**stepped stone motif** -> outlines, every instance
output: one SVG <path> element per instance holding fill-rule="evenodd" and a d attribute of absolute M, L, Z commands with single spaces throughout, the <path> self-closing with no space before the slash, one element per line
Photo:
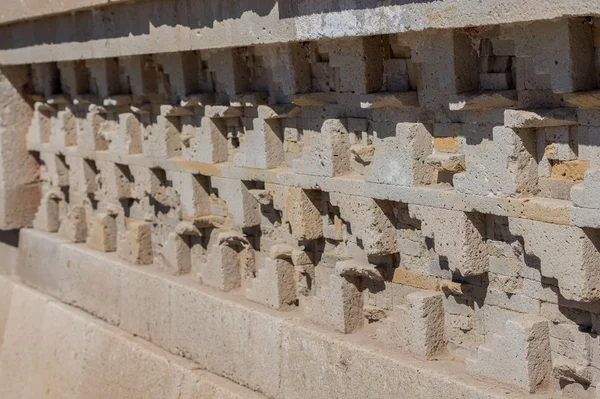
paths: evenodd
<path fill-rule="evenodd" d="M 5 398 L 315 398 L 600 398 L 600 3 L 596 1 L 491 1 L 441 0 L 437 2 L 300 1 L 138 0 L 7 1 L 0 4 L 0 256 L 0 397 Z"/>

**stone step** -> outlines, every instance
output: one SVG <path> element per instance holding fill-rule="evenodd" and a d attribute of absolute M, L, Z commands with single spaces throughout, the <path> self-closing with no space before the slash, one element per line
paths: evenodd
<path fill-rule="evenodd" d="M 0 276 L 0 398 L 59 398 L 63 399 L 76 398 L 181 399 L 190 398 L 235 399 L 258 399 L 264 396 L 199 368 L 194 362 L 168 353 L 154 345 L 99 320 L 82 311 L 60 302 L 10 279 Z"/>

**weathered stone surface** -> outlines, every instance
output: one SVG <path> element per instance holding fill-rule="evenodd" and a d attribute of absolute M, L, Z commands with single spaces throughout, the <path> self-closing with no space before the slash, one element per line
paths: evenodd
<path fill-rule="evenodd" d="M 344 1 L 319 6 L 314 2 L 192 2 L 186 0 L 77 3 L 40 7 L 32 0 L 0 8 L 0 253 L 0 273 L 17 273 L 23 282 L 220 375 L 271 397 L 437 397 L 519 397 L 510 386 L 545 396 L 581 397 L 593 395 L 600 377 L 600 358 L 597 354 L 600 238 L 600 116 L 596 102 L 600 74 L 600 9 L 589 1 L 524 3 L 490 1 L 474 4 L 461 0 L 399 4 Z M 135 395 L 144 378 L 122 385 L 134 373 L 122 366 L 115 396 Z M 21 385 L 38 377 L 18 375 L 13 382 L 32 397 L 44 396 L 42 387 Z M 55 374 L 58 387 L 74 385 L 58 370 Z M 66 319 L 64 338 L 78 342 Z M 68 344 L 61 342 L 54 356 L 60 360 Z M 546 333 L 540 318 L 549 320 L 548 339 L 537 339 Z M 463 358 L 469 360 L 475 379 L 464 370 Z M 42 10 L 11 14 L 25 5 Z M 7 322 L 6 310 L 0 310 L 0 330 Z M 184 376 L 176 393 L 188 394 Z M 77 392 L 96 389 L 91 380 Z M 489 378 L 507 386 L 498 391 Z M 77 365 L 86 361 L 74 358 L 64 362 Z M 170 386 L 169 373 L 159 390 Z"/>
<path fill-rule="evenodd" d="M 529 392 L 534 392 L 542 389 L 549 383 L 552 370 L 552 360 L 550 354 L 550 341 L 548 321 L 542 317 L 530 315 L 525 315 L 516 319 L 506 321 L 506 333 L 494 335 L 489 347 L 481 346 L 478 350 L 476 360 L 467 359 L 467 365 L 470 372 L 484 375 L 505 383 L 517 386 Z"/>
<path fill-rule="evenodd" d="M 261 398 L 260 394 L 204 371 L 199 371 L 193 362 L 176 357 L 157 347 L 123 332 L 73 308 L 59 303 L 39 293 L 2 277 L 0 282 L 8 296 L 0 299 L 0 315 L 5 316 L 0 331 L 5 343 L 0 340 L 0 391 L 4 397 L 20 397 L 24 398 L 49 397 L 77 398 L 83 396 L 90 398 L 117 397 L 140 398 Z M 157 379 L 161 380 L 160 384 L 152 383 Z"/>

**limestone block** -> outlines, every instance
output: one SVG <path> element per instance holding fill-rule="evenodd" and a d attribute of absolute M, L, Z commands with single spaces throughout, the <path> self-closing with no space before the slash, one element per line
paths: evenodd
<path fill-rule="evenodd" d="M 132 186 L 131 188 L 132 176 L 130 171 L 127 166 L 105 161 L 98 161 L 97 163 L 100 173 L 101 188 L 106 198 L 110 200 L 118 200 L 128 198 L 130 198 L 132 194 Z"/>
<path fill-rule="evenodd" d="M 87 237 L 86 208 L 82 205 L 75 205 L 70 207 L 66 215 L 61 222 L 58 233 L 63 237 L 75 243 L 85 242 Z"/>
<path fill-rule="evenodd" d="M 116 58 L 108 58 L 106 59 L 90 59 L 85 61 L 91 78 L 93 79 L 94 85 L 89 89 L 92 93 L 103 99 L 112 95 L 119 94 L 121 93 L 120 75 L 118 62 Z"/>
<path fill-rule="evenodd" d="M 232 246 L 228 245 L 213 244 L 208 262 L 202 266 L 199 273 L 199 277 L 202 283 L 226 292 L 240 286 L 241 282 L 240 262 L 238 249 Z"/>
<path fill-rule="evenodd" d="M 427 157 L 426 162 L 435 168 L 439 171 L 450 173 L 457 173 L 464 172 L 465 168 L 465 155 L 463 154 L 440 152 L 435 151 L 435 152 Z"/>
<path fill-rule="evenodd" d="M 465 163 L 466 173 L 454 175 L 454 185 L 457 191 L 462 193 L 486 196 L 491 194 L 504 197 L 510 197 L 533 193 L 537 193 L 538 171 L 536 160 L 535 137 L 531 131 L 501 127 L 493 127 L 492 132 L 492 141 L 484 139 L 478 141 L 475 136 L 480 133 L 471 127 L 467 127 L 464 133 L 468 140 L 462 147 L 465 157 Z"/>
<path fill-rule="evenodd" d="M 77 118 L 77 148 L 84 151 L 99 151 L 108 149 L 108 143 L 105 136 L 103 135 L 106 121 L 105 118 L 105 114 L 96 108 L 91 107 L 85 115 Z"/>
<path fill-rule="evenodd" d="M 131 197 L 138 199 L 142 199 L 146 197 L 150 197 L 155 201 L 162 205 L 169 206 L 169 196 L 167 184 L 167 175 L 165 171 L 161 169 L 135 165 L 131 165 L 129 168 L 132 178 L 131 191 Z"/>
<path fill-rule="evenodd" d="M 86 242 L 89 247 L 96 250 L 104 252 L 113 252 L 117 250 L 117 231 L 116 216 L 104 213 L 96 213 L 92 218 L 91 224 Z"/>
<path fill-rule="evenodd" d="M 80 200 L 86 197 L 87 195 L 95 193 L 98 190 L 97 173 L 94 162 L 77 156 L 66 156 L 66 164 L 68 165 L 69 185 L 70 201 Z"/>
<path fill-rule="evenodd" d="M 427 158 L 432 152 L 432 136 L 426 125 L 418 123 L 398 123 L 396 127 L 396 137 L 390 137 L 374 141 L 375 151 L 372 164 L 367 168 L 365 180 L 372 182 L 405 186 L 410 186 L 433 183 L 437 179 L 435 168 L 425 162 Z"/>
<path fill-rule="evenodd" d="M 247 92 L 249 88 L 249 84 L 250 72 L 247 63 L 245 62 L 246 52 L 244 48 L 229 48 L 210 51 L 207 63 L 209 71 L 215 75 L 214 79 L 215 91 L 229 95 Z"/>
<path fill-rule="evenodd" d="M 140 122 L 135 114 L 127 112 L 118 114 L 118 123 L 117 128 L 113 136 L 112 136 L 108 150 L 114 153 L 124 155 L 137 154 L 142 152 L 142 135 Z"/>
<path fill-rule="evenodd" d="M 455 31 L 447 31 L 434 34 L 424 35 L 411 50 L 411 61 L 416 64 L 415 85 L 419 92 L 419 103 L 424 106 L 446 105 L 451 94 L 473 91 L 479 87 L 478 64 L 478 58 L 470 37 L 465 32 Z"/>
<path fill-rule="evenodd" d="M 27 139 L 29 145 L 37 145 L 49 142 L 51 131 L 51 119 L 53 116 L 55 110 L 44 103 L 40 102 L 36 102 L 34 105 L 34 109 L 33 118 L 30 127 L 29 126 Z"/>
<path fill-rule="evenodd" d="M 218 197 L 226 202 L 228 213 L 231 214 L 236 225 L 243 228 L 253 226 L 260 224 L 260 214 L 258 201 L 252 196 L 246 183 L 240 180 L 229 179 L 217 177 L 211 177 L 212 187 L 218 189 Z"/>
<path fill-rule="evenodd" d="M 383 83 L 383 58 L 381 54 L 381 41 L 377 36 L 371 37 L 346 38 L 341 40 L 319 43 L 319 51 L 328 54 L 329 60 L 329 66 L 338 70 L 339 87 L 336 90 L 343 93 L 352 93 L 363 94 L 381 91 Z"/>
<path fill-rule="evenodd" d="M 479 347 L 476 359 L 467 359 L 466 364 L 470 373 L 479 374 L 507 384 L 516 386 L 531 393 L 541 390 L 550 383 L 552 372 L 552 364 L 548 320 L 536 315 L 522 315 L 516 318 L 508 320 L 505 325 L 505 333 L 494 334 L 490 343 Z"/>
<path fill-rule="evenodd" d="M 446 351 L 447 340 L 445 334 L 445 318 L 443 301 L 444 295 L 440 292 L 436 292 L 420 290 L 406 295 L 406 305 L 400 305 L 396 307 L 394 315 L 384 319 L 383 323 L 377 332 L 377 339 L 398 348 L 407 350 L 414 355 L 430 360 Z"/>
<path fill-rule="evenodd" d="M 521 25 L 507 31 L 507 35 L 514 40 L 516 60 L 529 59 L 530 79 L 519 79 L 519 75 L 523 74 L 520 63 L 517 63 L 517 90 L 525 90 L 551 90 L 555 93 L 569 93 L 590 89 L 596 86 L 593 71 L 593 43 L 592 30 L 589 24 L 584 23 L 582 19 L 573 18 L 571 19 L 563 19 L 555 24 L 551 21 L 538 21 L 526 27 Z"/>
<path fill-rule="evenodd" d="M 144 97 L 151 99 L 158 97 L 157 93 L 158 93 L 156 70 L 154 62 L 151 55 L 143 55 L 141 56 L 128 56 L 119 58 L 119 66 L 122 66 L 125 74 L 128 78 L 132 94 L 139 97 Z"/>
<path fill-rule="evenodd" d="M 235 166 L 260 169 L 272 169 L 282 165 L 284 161 L 284 156 L 281 123 L 277 120 L 268 120 L 255 118 L 253 121 L 253 130 L 246 132 L 244 142 L 240 143 L 240 149 L 233 161 Z"/>
<path fill-rule="evenodd" d="M 452 111 L 483 111 L 501 108 L 514 107 L 518 105 L 518 96 L 516 90 L 510 90 L 506 91 L 494 91 L 472 92 L 462 93 L 452 96 L 449 105 L 449 109 Z"/>
<path fill-rule="evenodd" d="M 411 216 L 421 220 L 421 227 L 423 235 L 432 239 L 435 252 L 440 260 L 447 261 L 449 269 L 465 276 L 479 275 L 488 271 L 487 247 L 485 243 L 485 220 L 481 215 L 451 210 L 434 208 L 409 204 L 409 209 Z"/>
<path fill-rule="evenodd" d="M 308 135 L 308 141 L 304 143 L 302 158 L 293 160 L 292 167 L 295 173 L 319 176 L 326 176 L 331 177 L 343 174 L 349 170 L 350 166 L 350 162 L 349 149 L 350 149 L 349 136 L 345 126 L 340 120 L 334 119 L 329 119 L 324 122 L 321 128 L 321 132 L 310 132 L 305 131 L 305 141 Z"/>
<path fill-rule="evenodd" d="M 159 255 L 160 267 L 170 273 L 177 275 L 189 273 L 191 269 L 191 261 L 190 242 L 188 236 L 178 234 L 175 232 L 170 232 L 167 236 L 166 240 L 162 245 L 162 250 Z"/>
<path fill-rule="evenodd" d="M 59 198 L 54 192 L 48 192 L 42 199 L 39 207 L 33 221 L 33 226 L 35 229 L 47 232 L 58 232 L 60 224 L 59 213 Z"/>
<path fill-rule="evenodd" d="M 38 162 L 27 149 L 27 130 L 32 124 L 32 118 L 35 113 L 28 97 L 31 88 L 30 71 L 27 66 L 3 67 L 0 71 L 0 94 L 2 105 L 0 112 L 0 229 L 5 230 L 16 229 L 30 225 L 33 219 L 41 197 L 40 187 L 38 183 L 40 179 L 40 171 Z M 43 140 L 49 139 L 48 121 L 44 120 Z"/>
<path fill-rule="evenodd" d="M 221 119 L 204 117 L 199 115 L 195 115 L 190 117 L 182 117 L 182 135 L 187 142 L 184 141 L 184 148 L 183 152 L 184 158 L 188 161 L 205 163 L 210 164 L 218 163 L 227 161 L 228 157 L 227 129 L 225 125 L 225 121 Z"/>
<path fill-rule="evenodd" d="M 246 289 L 246 298 L 251 301 L 279 310 L 286 310 L 296 306 L 296 283 L 294 277 L 294 266 L 289 260 L 264 258 L 262 266 L 258 270 L 255 278 L 251 282 L 250 287 Z"/>
<path fill-rule="evenodd" d="M 568 108 L 553 108 L 551 109 L 519 110 L 508 109 L 504 113 L 504 125 L 507 127 L 517 129 L 539 128 L 576 125 L 577 121 L 575 110 Z"/>
<path fill-rule="evenodd" d="M 40 154 L 40 158 L 43 163 L 46 167 L 48 175 L 47 179 L 50 184 L 55 187 L 65 187 L 69 186 L 69 169 L 65 157 L 53 153 L 45 152 Z"/>
<path fill-rule="evenodd" d="M 2 317 L 2 332 L 6 334 L 7 344 L 0 353 L 2 395 L 8 397 L 26 397 L 57 396 L 72 399 L 82 395 L 90 399 L 98 399 L 105 396 L 134 398 L 151 397 L 191 399 L 197 397 L 207 398 L 238 399 L 246 398 L 259 399 L 263 396 L 216 375 L 197 369 L 197 365 L 189 360 L 174 356 L 157 346 L 147 344 L 99 319 L 57 301 L 25 286 L 4 279 L 0 283 L 11 296 L 6 301 L 6 318 Z M 160 386 L 148 387 L 148 380 L 162 379 Z M 17 367 L 5 367 L 23 356 Z M 125 370 L 120 367 L 126 362 L 133 368 Z M 126 386 L 113 383 L 117 379 L 124 382 Z M 75 349 L 80 356 L 72 356 Z M 23 313 L 32 316 L 24 318 Z M 99 356 L 103 352 L 108 356 Z M 168 296 L 164 302 L 168 304 Z"/>
<path fill-rule="evenodd" d="M 546 146 L 544 150 L 547 159 L 557 161 L 571 161 L 577 159 L 577 126 L 560 126 L 558 127 L 540 128 L 537 133 L 545 135 L 545 140 L 539 140 L 543 143 L 545 142 Z"/>
<path fill-rule="evenodd" d="M 134 264 L 150 264 L 153 262 L 152 237 L 151 224 L 126 218 L 124 227 L 118 231 L 117 254 L 123 259 Z"/>
<path fill-rule="evenodd" d="M 563 162 L 553 165 L 551 175 L 551 179 L 562 179 L 572 181 L 584 181 L 585 172 L 589 169 L 589 161 L 583 161 L 575 160 L 573 161 L 569 161 Z"/>
<path fill-rule="evenodd" d="M 583 208 L 592 208 L 596 209 L 600 208 L 600 199 L 596 193 L 600 186 L 600 168 L 594 167 L 593 168 L 586 170 L 584 174 L 584 182 L 573 186 L 570 193 L 570 198 L 575 206 Z"/>
<path fill-rule="evenodd" d="M 379 255 L 392 254 L 398 252 L 396 227 L 390 219 L 392 216 L 392 211 L 389 204 L 384 201 L 377 201 L 371 198 L 345 195 L 343 194 L 331 193 L 330 198 L 331 204 L 339 207 L 341 217 L 350 227 L 353 234 L 362 241 L 362 246 L 368 255 Z"/>
<path fill-rule="evenodd" d="M 285 209 L 285 218 L 290 224 L 292 235 L 296 240 L 312 240 L 321 238 L 323 235 L 323 223 L 319 208 L 319 203 L 320 199 L 319 192 L 305 190 L 299 187 L 289 187 L 287 195 L 287 199 Z"/>
<path fill-rule="evenodd" d="M 580 125 L 575 128 L 577 145 L 577 151 L 578 159 L 584 161 L 589 161 L 592 168 L 597 168 L 600 164 L 600 135 L 598 134 L 600 131 L 600 126 L 587 126 L 583 125 L 586 121 L 582 121 Z M 600 121 L 595 123 L 600 125 Z"/>
<path fill-rule="evenodd" d="M 181 154 L 182 148 L 182 144 L 180 118 L 176 117 L 169 117 L 155 114 L 148 120 L 149 115 L 143 115 L 142 120 L 143 125 L 142 134 L 142 151 L 145 156 L 157 158 L 168 158 L 175 157 Z"/>
<path fill-rule="evenodd" d="M 179 52 L 175 53 L 169 53 L 155 54 L 154 58 L 159 68 L 158 77 L 162 74 L 166 75 L 163 80 L 168 83 L 167 87 L 159 87 L 159 92 L 163 91 L 177 102 L 178 100 L 187 95 L 198 91 L 198 60 L 195 52 Z"/>
<path fill-rule="evenodd" d="M 270 92 L 280 92 L 285 95 L 311 91 L 311 84 L 310 67 L 307 47 L 300 43 L 284 43 L 279 45 L 253 48 L 255 55 L 259 55 L 264 64 L 265 69 L 270 69 L 272 76 L 272 81 L 268 82 Z"/>
<path fill-rule="evenodd" d="M 54 147 L 61 148 L 77 145 L 77 128 L 75 115 L 74 115 L 72 110 L 68 108 L 58 109 L 55 117 L 51 118 L 51 132 L 49 141 Z"/>
<path fill-rule="evenodd" d="M 210 181 L 208 177 L 197 174 L 183 172 L 179 172 L 179 185 L 177 188 L 180 194 L 180 197 L 182 209 L 182 215 L 183 219 L 194 218 L 210 215 L 211 211 L 210 200 L 210 193 L 209 189 L 210 185 Z"/>
<path fill-rule="evenodd" d="M 356 280 L 332 275 L 327 285 L 323 286 L 316 296 L 308 297 L 305 312 L 305 316 L 314 323 L 324 325 L 330 327 L 339 332 L 347 334 L 351 333 L 363 325 L 363 316 L 362 312 L 363 304 L 363 297 Z"/>
<path fill-rule="evenodd" d="M 561 295 L 570 300 L 589 302 L 594 301 L 600 298 L 600 274 L 596 273 L 600 265 L 600 255 L 598 251 L 599 239 L 595 231 L 588 231 L 572 226 L 565 226 L 523 219 L 509 218 L 509 225 L 511 233 L 523 237 L 525 253 L 525 262 L 528 267 L 539 268 L 542 276 L 557 279 L 558 285 Z"/>

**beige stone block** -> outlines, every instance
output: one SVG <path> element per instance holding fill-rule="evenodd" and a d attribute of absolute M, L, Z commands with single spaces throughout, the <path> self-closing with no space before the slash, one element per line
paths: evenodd
<path fill-rule="evenodd" d="M 86 242 L 90 248 L 104 252 L 114 252 L 117 248 L 117 225 L 115 216 L 103 213 L 97 213 L 92 217 L 91 225 Z"/>
<path fill-rule="evenodd" d="M 58 232 L 61 236 L 75 243 L 84 242 L 86 241 L 87 235 L 86 208 L 82 205 L 73 205 L 68 211 L 61 223 Z"/>
<path fill-rule="evenodd" d="M 214 244 L 212 247 L 209 260 L 200 267 L 199 277 L 203 284 L 217 288 L 223 291 L 229 291 L 241 285 L 241 267 L 239 254 L 237 250 L 227 245 Z"/>
<path fill-rule="evenodd" d="M 129 398 L 176 398 L 189 399 L 198 397 L 220 399 L 239 399 L 246 398 L 259 399 L 261 395 L 225 379 L 201 370 L 192 362 L 169 354 L 157 347 L 123 332 L 73 308 L 60 304 L 41 294 L 5 279 L 0 285 L 10 284 L 13 292 L 5 337 L 9 345 L 0 347 L 0 394 L 4 397 L 36 398 L 45 397 L 78 398 L 83 396 L 90 399 L 110 397 Z"/>
<path fill-rule="evenodd" d="M 434 137 L 433 140 L 434 145 L 434 149 L 438 151 L 451 152 L 458 152 L 458 145 L 455 137 Z"/>
<path fill-rule="evenodd" d="M 327 285 L 321 287 L 320 292 L 315 296 L 309 298 L 305 308 L 305 317 L 315 323 L 330 327 L 339 332 L 347 334 L 351 333 L 363 325 L 363 297 L 358 285 L 359 281 L 355 278 L 346 278 L 332 275 Z"/>
<path fill-rule="evenodd" d="M 522 315 L 517 318 L 508 320 L 505 325 L 505 332 L 501 334 L 495 334 L 490 343 L 479 347 L 476 360 L 467 359 L 467 367 L 469 372 L 486 376 L 506 384 L 514 385 L 530 393 L 543 389 L 550 383 L 552 374 L 552 362 L 548 321 L 537 315 Z"/>
<path fill-rule="evenodd" d="M 289 260 L 264 258 L 262 267 L 259 267 L 255 278 L 251 280 L 250 287 L 246 289 L 246 298 L 254 302 L 279 310 L 286 310 L 296 306 L 296 283 L 294 270 L 294 266 Z"/>
<path fill-rule="evenodd" d="M 11 280 L 4 276 L 0 276 L 0 348 L 2 347 L 4 334 L 5 334 L 5 329 L 9 316 L 10 309 L 12 297 L 13 284 Z"/>
<path fill-rule="evenodd" d="M 305 190 L 299 187 L 290 187 L 288 190 L 285 212 L 286 219 L 290 224 L 293 237 L 298 240 L 313 240 L 323 237 L 323 222 L 319 211 L 320 199 L 319 192 Z"/>
<path fill-rule="evenodd" d="M 348 171 L 350 167 L 350 145 L 348 132 L 346 127 L 344 121 L 337 119 L 328 119 L 323 122 L 319 132 L 311 131 L 312 132 L 305 131 L 305 141 L 308 137 L 309 142 L 305 142 L 303 148 L 302 157 L 293 161 L 292 169 L 295 173 L 318 176 L 326 176 L 331 177 L 340 175 Z"/>
<path fill-rule="evenodd" d="M 33 221 L 33 226 L 35 229 L 47 232 L 57 232 L 60 226 L 59 211 L 59 198 L 53 193 L 49 191 L 42 199 L 39 207 Z"/>
<path fill-rule="evenodd" d="M 437 178 L 436 170 L 424 161 L 432 154 L 433 144 L 432 136 L 428 126 L 421 123 L 399 123 L 394 126 L 394 136 L 375 140 L 375 151 L 373 162 L 365 172 L 366 180 L 371 182 L 411 187 L 416 185 L 433 183 Z"/>
<path fill-rule="evenodd" d="M 60 245 L 67 242 L 57 236 L 31 229 L 20 229 L 19 248 L 19 261 L 16 269 L 16 273 L 22 281 L 29 285 L 40 289 L 46 293 L 55 296 L 59 296 L 61 285 L 63 281 L 67 278 L 67 272 L 66 265 L 52 260 L 60 259 Z"/>
<path fill-rule="evenodd" d="M 176 275 L 189 273 L 191 269 L 191 255 L 189 237 L 172 232 L 167 235 L 166 241 L 162 244 L 162 248 L 159 254 L 158 259 L 159 264 L 162 269 L 172 274 Z"/>
<path fill-rule="evenodd" d="M 392 212 L 389 203 L 382 201 L 377 201 L 371 198 L 345 195 L 343 194 L 331 193 L 330 198 L 331 204 L 339 207 L 341 217 L 346 223 L 350 223 L 353 232 L 358 238 L 362 240 L 362 245 L 365 251 L 369 255 L 381 255 L 390 254 L 398 252 L 396 227 L 390 219 Z"/>
<path fill-rule="evenodd" d="M 443 294 L 439 292 L 418 290 L 407 295 L 405 305 L 396 306 L 395 311 L 383 320 L 377 331 L 376 338 L 389 345 L 409 352 L 418 357 L 430 359 L 440 355 L 446 351 L 447 337 L 446 339 Z"/>
<path fill-rule="evenodd" d="M 137 221 L 132 219 L 127 219 L 125 222 L 124 231 L 119 231 L 118 237 L 117 250 L 118 255 L 123 259 L 134 264 L 148 264 L 152 263 L 153 259 L 152 245 L 151 226 L 149 223 Z"/>
<path fill-rule="evenodd" d="M 119 280 L 115 282 L 115 286 L 111 288 L 111 292 L 119 294 L 118 308 L 119 320 L 119 328 L 144 339 L 162 348 L 177 353 L 176 349 L 172 347 L 171 336 L 171 317 L 169 299 L 171 282 L 148 273 L 142 272 L 132 267 L 126 267 L 122 264 L 114 264 L 114 257 L 108 257 L 105 261 L 105 267 L 116 271 L 120 269 Z"/>
<path fill-rule="evenodd" d="M 487 248 L 485 242 L 485 221 L 481 215 L 443 209 L 439 209 L 409 204 L 409 210 L 412 216 L 421 220 L 422 235 L 433 238 L 435 251 L 438 257 L 446 258 L 450 269 L 458 272 L 463 276 L 483 274 L 488 270 Z"/>
<path fill-rule="evenodd" d="M 510 218 L 509 223 L 511 233 L 523 237 L 525 254 L 537 264 L 542 276 L 556 279 L 560 293 L 565 299 L 588 302 L 597 300 L 599 295 L 600 277 L 597 272 L 600 259 L 600 254 L 598 250 L 598 237 L 595 230 L 585 230 L 572 226 L 565 226 L 522 219 L 514 219 Z"/>
<path fill-rule="evenodd" d="M 434 277 L 427 275 L 397 268 L 396 268 L 393 275 L 392 282 L 396 284 L 400 284 L 416 288 L 427 290 L 436 291 L 440 289 L 440 284 L 438 279 Z"/>
<path fill-rule="evenodd" d="M 121 301 L 121 295 L 119 282 L 123 273 L 123 265 L 114 257 L 107 259 L 103 253 L 89 251 L 86 246 L 74 244 L 63 244 L 58 248 L 59 256 L 55 264 L 60 264 L 66 267 L 64 275 L 59 283 L 60 297 L 62 301 L 84 309 L 96 316 L 112 324 L 118 325 L 120 321 L 119 305 Z"/>
<path fill-rule="evenodd" d="M 41 184 L 37 183 L 14 187 L 6 187 L 0 190 L 0 225 L 3 230 L 11 230 L 24 227 L 31 227 L 33 223 L 38 208 L 41 204 L 42 193 Z"/>
<path fill-rule="evenodd" d="M 186 285 L 174 284 L 170 289 L 171 329 L 171 343 L 173 350 L 197 362 L 208 371 L 221 375 L 227 375 L 234 380 L 252 389 L 260 389 L 263 393 L 272 397 L 279 394 L 281 337 L 283 321 L 243 305 L 206 295 Z M 245 356 L 238 356 L 243 352 Z"/>
<path fill-rule="evenodd" d="M 583 181 L 585 172 L 589 169 L 590 165 L 590 161 L 581 161 L 578 160 L 574 161 L 566 161 L 557 163 L 552 166 L 551 177 L 557 179 L 563 179 L 575 181 Z"/>

